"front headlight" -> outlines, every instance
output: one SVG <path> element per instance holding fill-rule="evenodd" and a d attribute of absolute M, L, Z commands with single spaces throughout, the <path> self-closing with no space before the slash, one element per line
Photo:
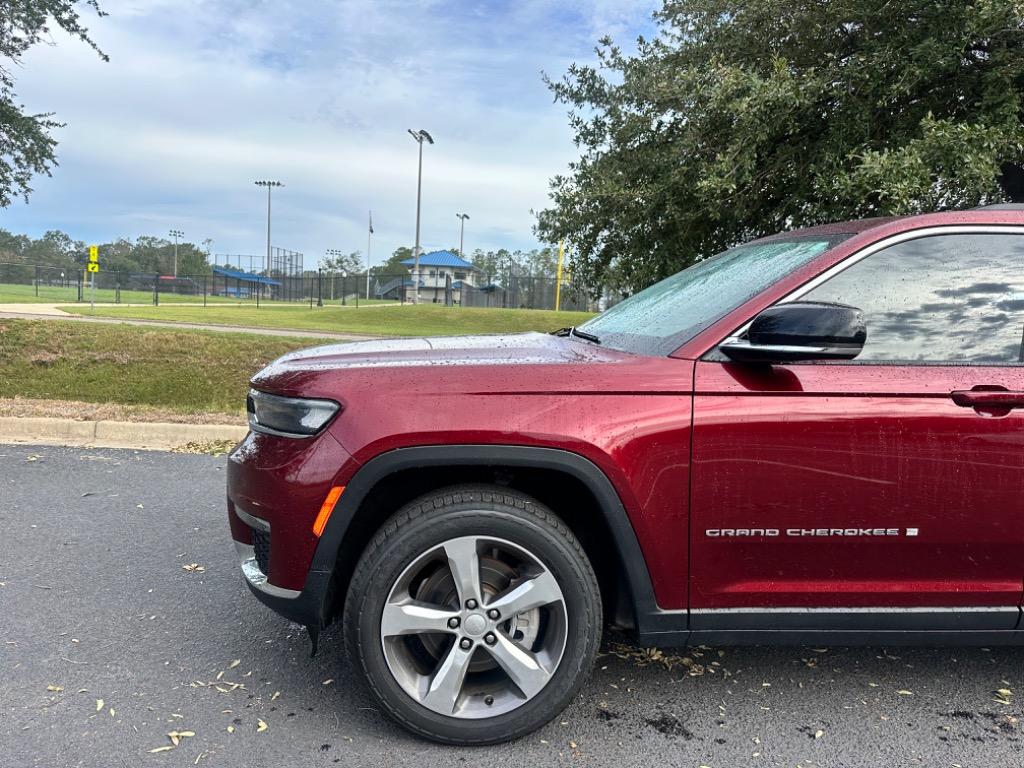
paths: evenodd
<path fill-rule="evenodd" d="M 330 400 L 283 397 L 250 389 L 247 399 L 248 422 L 251 430 L 268 434 L 293 438 L 308 438 L 319 433 L 342 408 L 339 404 Z"/>

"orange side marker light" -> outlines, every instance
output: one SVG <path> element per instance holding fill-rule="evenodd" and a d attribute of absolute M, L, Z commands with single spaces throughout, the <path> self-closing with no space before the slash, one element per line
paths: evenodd
<path fill-rule="evenodd" d="M 319 538 L 322 534 L 338 500 L 341 496 L 345 489 L 345 486 L 336 486 L 331 489 L 326 497 L 312 526 L 313 533 Z"/>

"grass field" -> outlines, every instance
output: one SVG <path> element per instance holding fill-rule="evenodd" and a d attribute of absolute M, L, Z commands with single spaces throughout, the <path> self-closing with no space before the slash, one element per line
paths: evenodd
<path fill-rule="evenodd" d="M 19 397 L 152 406 L 185 413 L 231 413 L 236 421 L 243 410 L 248 379 L 269 362 L 287 351 L 319 343 L 308 339 L 114 325 L 87 324 L 68 321 L 0 320 L 0 393 L 7 398 Z"/>
<path fill-rule="evenodd" d="M 39 286 L 37 297 L 35 287 L 30 285 L 0 284 L 0 303 L 53 303 L 77 301 L 77 287 Z M 151 304 L 153 300 L 152 291 L 126 290 L 120 291 L 120 302 L 125 303 Z M 160 301 L 179 303 L 192 303 L 201 305 L 204 301 L 202 296 L 163 293 Z M 97 289 L 95 293 L 95 302 L 112 303 L 118 299 L 115 289 Z M 207 301 L 211 303 L 236 304 L 243 303 L 237 299 L 226 297 L 208 296 Z M 91 292 L 87 287 L 82 295 L 86 304 L 80 306 L 88 306 L 91 296 Z"/>
<path fill-rule="evenodd" d="M 64 287 L 40 285 L 36 297 L 36 288 L 31 285 L 9 284 L 0 284 L 0 303 L 48 303 L 77 302 L 77 286 Z M 145 304 L 152 305 L 153 295 L 151 291 L 121 289 L 120 302 L 124 304 Z M 160 294 L 161 304 L 203 304 L 203 296 L 164 292 Z M 255 308 L 255 299 L 241 299 L 225 296 L 207 295 L 207 303 L 228 305 L 251 306 Z M 99 303 L 114 303 L 117 299 L 116 290 L 96 288 L 95 301 Z M 308 302 L 269 302 L 261 299 L 261 304 L 272 306 L 308 306 Z M 365 299 L 360 299 L 359 304 L 386 305 L 395 304 L 392 300 L 371 299 L 368 303 Z M 85 303 L 78 306 L 87 306 L 91 298 L 91 291 L 85 287 L 83 297 Z M 342 299 L 336 298 L 332 303 L 340 305 Z M 347 300 L 349 304 L 354 304 L 354 299 L 350 296 Z M 325 304 L 330 301 L 325 297 Z"/>
<path fill-rule="evenodd" d="M 550 331 L 561 327 L 580 324 L 593 315 L 588 313 L 514 309 L 450 308 L 434 305 L 404 306 L 336 307 L 310 308 L 306 305 L 280 305 L 258 309 L 250 306 L 227 306 L 191 307 L 162 305 L 158 307 L 97 307 L 95 314 L 100 316 L 271 328 L 318 331 L 348 332 L 386 336 L 411 336 L 534 331 Z M 86 305 L 61 306 L 64 311 L 82 314 L 90 312 Z"/>

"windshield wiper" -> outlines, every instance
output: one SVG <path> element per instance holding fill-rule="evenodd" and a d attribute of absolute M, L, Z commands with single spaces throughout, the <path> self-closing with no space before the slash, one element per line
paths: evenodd
<path fill-rule="evenodd" d="M 575 326 L 570 326 L 553 331 L 552 335 L 563 337 L 574 337 L 589 341 L 595 344 L 601 344 L 599 337 L 593 334 L 578 330 Z"/>

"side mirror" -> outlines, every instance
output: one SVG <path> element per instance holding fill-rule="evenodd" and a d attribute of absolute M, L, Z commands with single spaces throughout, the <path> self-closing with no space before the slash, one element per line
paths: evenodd
<path fill-rule="evenodd" d="M 733 361 L 771 363 L 818 360 L 848 360 L 857 357 L 863 349 L 867 336 L 865 320 L 861 310 L 847 305 L 811 302 L 793 302 L 773 306 L 765 310 L 754 318 L 744 339 L 729 339 L 718 348 Z"/>

